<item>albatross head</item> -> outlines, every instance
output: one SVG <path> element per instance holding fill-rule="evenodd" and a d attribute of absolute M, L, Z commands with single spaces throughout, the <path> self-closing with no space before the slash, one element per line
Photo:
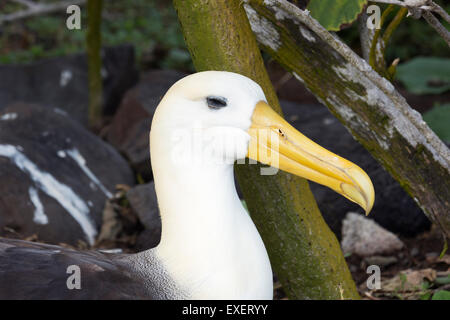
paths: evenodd
<path fill-rule="evenodd" d="M 240 159 L 249 158 L 326 186 L 361 206 L 368 214 L 373 206 L 374 198 L 374 190 L 370 178 L 361 168 L 321 147 L 300 133 L 275 112 L 268 105 L 262 89 L 257 83 L 246 77 L 235 73 L 219 71 L 207 71 L 193 74 L 181 79 L 169 89 L 157 109 L 152 123 L 151 136 L 152 159 L 154 148 L 158 153 L 165 151 L 171 154 L 171 161 L 181 163 L 185 160 L 186 165 L 202 160 L 204 166 L 215 165 L 222 162 L 229 165 Z"/>

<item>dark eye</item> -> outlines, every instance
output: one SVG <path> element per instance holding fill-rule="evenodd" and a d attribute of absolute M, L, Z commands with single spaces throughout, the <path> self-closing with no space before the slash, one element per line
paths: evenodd
<path fill-rule="evenodd" d="M 206 99 L 207 103 L 209 108 L 214 109 L 219 109 L 227 106 L 227 99 L 223 97 L 215 96 L 208 96 Z"/>

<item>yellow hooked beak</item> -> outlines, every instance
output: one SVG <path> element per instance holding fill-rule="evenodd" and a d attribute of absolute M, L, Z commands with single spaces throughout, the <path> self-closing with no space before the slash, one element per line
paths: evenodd
<path fill-rule="evenodd" d="M 375 194 L 373 186 L 369 177 L 361 168 L 349 161 L 327 150 L 309 139 L 295 129 L 279 115 L 264 101 L 259 101 L 256 106 L 252 116 L 252 124 L 249 130 L 250 140 L 248 154 L 249 158 L 326 186 L 361 206 L 368 215 L 373 206 Z"/>

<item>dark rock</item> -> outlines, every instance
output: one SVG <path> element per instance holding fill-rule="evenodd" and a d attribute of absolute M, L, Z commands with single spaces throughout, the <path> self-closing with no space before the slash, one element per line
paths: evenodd
<path fill-rule="evenodd" d="M 137 240 L 137 246 L 138 250 L 144 250 L 155 247 L 159 243 L 161 235 L 161 222 L 155 189 L 154 183 L 150 181 L 150 183 L 138 185 L 130 189 L 126 195 L 131 207 L 138 216 L 145 229 L 139 236 Z"/>
<path fill-rule="evenodd" d="M 418 248 L 417 247 L 413 247 L 411 250 L 410 254 L 412 254 L 410 255 L 414 257 L 418 255 L 419 255 L 420 252 Z"/>
<path fill-rule="evenodd" d="M 5 230 L 13 229 L 22 237 L 37 234 L 39 240 L 54 243 L 62 242 L 76 245 L 80 239 L 91 243 L 102 221 L 102 213 L 105 201 L 115 189 L 116 184 L 124 184 L 133 185 L 134 179 L 132 172 L 126 162 L 115 149 L 85 129 L 81 124 L 50 108 L 44 108 L 36 105 L 16 104 L 1 110 L 0 115 L 0 178 L 2 182 L 0 186 L 0 235 L 4 234 Z"/>
<path fill-rule="evenodd" d="M 32 64 L 22 65 L 6 65 L 0 66 L 0 111 L 15 102 L 20 102 L 36 104 L 51 108 L 57 108 L 65 111 L 73 118 L 86 125 L 88 120 L 88 86 L 87 63 L 85 54 L 76 54 L 69 56 L 47 59 Z M 135 68 L 134 55 L 134 50 L 132 46 L 121 46 L 103 49 L 103 66 L 104 112 L 111 115 L 119 104 L 123 93 L 137 82 L 138 75 Z"/>
<path fill-rule="evenodd" d="M 166 92 L 176 81 L 187 75 L 185 74 L 169 70 L 158 70 L 145 73 L 141 78 L 140 82 L 132 89 L 127 92 L 120 105 L 109 128 L 107 136 L 107 140 L 125 155 L 129 160 L 135 170 L 146 180 L 151 180 L 152 176 L 149 153 L 149 134 L 151 123 L 155 109 Z"/>
<path fill-rule="evenodd" d="M 286 118 L 292 125 L 308 137 L 322 146 L 335 153 L 353 162 L 365 170 L 372 180 L 375 190 L 375 203 L 369 218 L 373 219 L 383 227 L 393 232 L 408 236 L 412 236 L 429 229 L 430 223 L 421 210 L 399 185 L 368 152 L 354 139 L 343 125 L 322 105 L 304 105 L 290 102 L 282 101 L 283 110 Z M 362 213 L 362 209 L 335 192 L 327 188 L 311 182 L 311 189 L 315 196 L 321 211 L 327 223 L 340 239 L 342 222 L 347 212 L 352 211 Z"/>
<path fill-rule="evenodd" d="M 161 230 L 158 231 L 160 232 L 151 231 L 153 230 L 144 229 L 138 236 L 136 240 L 135 246 L 135 250 L 138 252 L 147 250 L 153 248 L 154 248 L 159 244 L 161 236 Z"/>

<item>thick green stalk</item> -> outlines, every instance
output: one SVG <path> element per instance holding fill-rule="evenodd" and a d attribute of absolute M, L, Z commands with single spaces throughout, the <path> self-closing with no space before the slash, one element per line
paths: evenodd
<path fill-rule="evenodd" d="M 89 98 L 89 124 L 91 128 L 95 128 L 100 125 L 102 113 L 102 84 L 101 69 L 102 65 L 101 52 L 101 26 L 102 0 L 88 0 L 87 4 L 88 18 L 88 25 L 86 35 L 86 40 L 88 63 L 88 76 Z"/>
<path fill-rule="evenodd" d="M 324 221 L 306 180 L 281 172 L 273 176 L 261 176 L 259 165 L 235 165 L 239 182 L 252 217 L 266 245 L 273 269 L 280 280 L 286 292 L 291 299 L 358 299 L 359 297 L 337 240 Z M 222 70 L 240 73 L 258 82 L 264 90 L 268 101 L 276 111 L 281 112 L 277 97 L 265 69 L 255 37 L 251 30 L 242 2 L 238 0 L 174 0 L 187 45 L 190 51 L 195 66 L 198 71 L 209 70 Z"/>
<path fill-rule="evenodd" d="M 370 50 L 369 59 L 369 63 L 379 74 L 383 76 L 387 73 L 385 71 L 386 67 L 386 64 L 384 56 L 385 47 L 386 43 L 384 42 L 382 36 L 380 39 L 381 33 L 381 28 L 383 27 L 386 20 L 390 13 L 395 10 L 396 6 L 391 4 L 384 10 L 380 20 L 380 29 L 376 29 L 376 30 L 372 39 Z"/>
<path fill-rule="evenodd" d="M 403 18 L 407 15 L 409 9 L 405 8 L 400 8 L 396 15 L 390 23 L 386 29 L 383 35 L 383 40 L 386 46 L 393 33 L 401 22 Z"/>

